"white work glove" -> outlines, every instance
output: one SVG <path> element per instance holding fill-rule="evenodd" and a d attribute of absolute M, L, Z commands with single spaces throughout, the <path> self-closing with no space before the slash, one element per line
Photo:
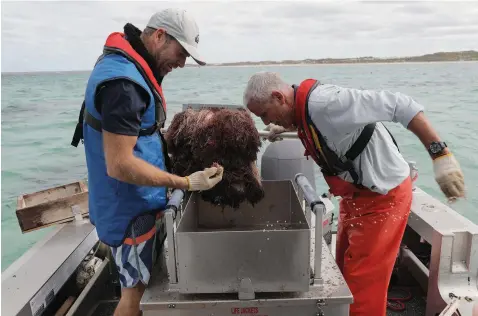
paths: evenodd
<path fill-rule="evenodd" d="M 199 191 L 211 189 L 213 187 L 222 180 L 223 174 L 223 167 L 209 167 L 211 168 L 206 168 L 202 171 L 198 171 L 186 177 L 188 184 L 188 191 Z"/>
<path fill-rule="evenodd" d="M 451 153 L 438 157 L 433 160 L 433 168 L 435 175 L 435 179 L 440 187 L 440 188 L 447 198 L 451 201 L 453 201 L 460 197 L 464 197 L 465 193 L 464 176 L 462 172 L 459 164 L 452 154 Z"/>
<path fill-rule="evenodd" d="M 472 310 L 472 316 L 478 316 L 478 303 L 475 303 Z"/>
<path fill-rule="evenodd" d="M 280 138 L 280 134 L 285 132 L 288 130 L 287 129 L 279 125 L 276 125 L 272 123 L 271 123 L 264 129 L 267 131 L 269 131 L 269 133 L 266 139 L 270 141 L 271 142 L 273 142 L 277 140 L 282 140 L 282 138 Z"/>

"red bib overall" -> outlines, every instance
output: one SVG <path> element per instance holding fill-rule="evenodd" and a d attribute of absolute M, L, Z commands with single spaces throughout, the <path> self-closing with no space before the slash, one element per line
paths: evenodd
<path fill-rule="evenodd" d="M 319 131 L 310 118 L 308 107 L 308 98 L 310 94 L 319 84 L 316 80 L 308 79 L 300 84 L 296 91 L 295 101 L 296 109 L 296 124 L 298 128 L 298 134 L 306 150 L 305 155 L 311 156 L 319 166 L 329 187 L 330 194 L 341 197 L 336 249 L 336 261 L 353 295 L 354 302 L 351 306 L 350 315 L 359 316 L 386 316 L 388 286 L 404 231 L 406 227 L 412 199 L 412 183 L 409 177 L 385 195 L 374 192 L 356 183 L 352 183 L 342 180 L 337 174 L 344 171 L 355 172 L 350 165 L 343 164 L 334 152 L 328 147 Z M 357 154 L 361 153 L 362 147 Z"/>

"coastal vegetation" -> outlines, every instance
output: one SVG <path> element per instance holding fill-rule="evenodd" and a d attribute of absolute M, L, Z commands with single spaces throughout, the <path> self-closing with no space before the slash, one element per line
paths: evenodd
<path fill-rule="evenodd" d="M 368 56 L 352 58 L 331 58 L 313 59 L 311 58 L 302 60 L 264 61 L 247 61 L 239 62 L 215 63 L 207 64 L 210 66 L 242 66 L 265 65 L 291 65 L 324 64 L 348 64 L 371 63 L 388 63 L 421 62 L 442 62 L 465 61 L 478 61 L 478 51 L 472 50 L 467 51 L 449 52 L 438 52 L 419 56 L 399 57 L 386 57 L 384 58 Z"/>

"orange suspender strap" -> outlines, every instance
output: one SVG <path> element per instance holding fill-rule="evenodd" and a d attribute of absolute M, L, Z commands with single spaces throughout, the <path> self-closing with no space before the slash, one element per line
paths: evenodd
<path fill-rule="evenodd" d="M 297 91 L 296 98 L 296 122 L 300 129 L 304 133 L 298 133 L 308 153 L 316 162 L 320 166 L 321 157 L 327 166 L 329 166 L 328 160 L 323 152 L 316 130 L 312 122 L 308 122 L 307 103 L 311 92 L 320 84 L 317 80 L 311 79 L 305 79 L 300 85 Z"/>
<path fill-rule="evenodd" d="M 160 94 L 162 101 L 162 106 L 166 112 L 166 102 L 162 90 L 153 74 L 152 70 L 145 60 L 136 52 L 128 41 L 124 37 L 124 33 L 118 32 L 114 32 L 108 36 L 105 44 L 105 48 L 109 48 L 121 50 L 133 58 L 136 63 L 139 64 L 142 69 L 154 87 L 156 91 Z"/>

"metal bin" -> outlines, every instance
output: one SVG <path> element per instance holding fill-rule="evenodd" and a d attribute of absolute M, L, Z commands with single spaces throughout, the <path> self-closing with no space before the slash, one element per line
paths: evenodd
<path fill-rule="evenodd" d="M 178 291 L 182 293 L 217 293 L 240 292 L 249 289 L 254 292 L 279 292 L 308 291 L 311 280 L 310 273 L 310 228 L 291 181 L 262 181 L 266 193 L 264 199 L 254 206 L 244 203 L 237 209 L 219 207 L 203 201 L 197 193 L 192 193 L 187 201 L 175 235 L 177 246 Z"/>

